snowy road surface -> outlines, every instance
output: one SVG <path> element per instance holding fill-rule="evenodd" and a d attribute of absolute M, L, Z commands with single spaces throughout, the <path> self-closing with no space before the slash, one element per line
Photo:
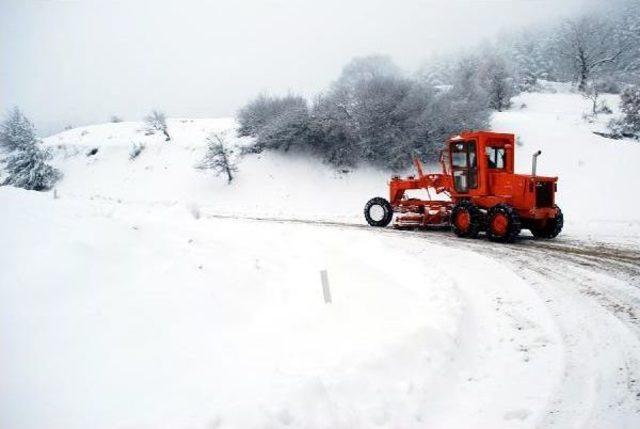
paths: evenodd
<path fill-rule="evenodd" d="M 1 428 L 147 428 L 304 427 L 308 428 L 403 427 L 588 427 L 609 428 L 638 427 L 640 420 L 640 320 L 640 252 L 635 250 L 560 239 L 554 242 L 523 240 L 513 245 L 498 245 L 482 240 L 460 240 L 446 232 L 408 232 L 349 225 L 214 218 L 198 207 L 179 204 L 162 206 L 73 199 L 4 188 L 0 190 L 0 233 L 4 245 L 0 273 L 0 416 Z M 328 270 L 333 304 L 324 304 L 319 271 Z"/>

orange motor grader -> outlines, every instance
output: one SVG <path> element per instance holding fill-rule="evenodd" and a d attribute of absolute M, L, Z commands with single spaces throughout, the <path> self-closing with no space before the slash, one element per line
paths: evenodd
<path fill-rule="evenodd" d="M 387 226 L 395 216 L 394 227 L 406 228 L 450 225 L 458 237 L 474 238 L 484 230 L 491 241 L 511 242 L 518 236 L 522 228 L 529 229 L 535 237 L 548 239 L 556 237 L 563 227 L 563 214 L 555 202 L 555 194 L 557 190 L 557 177 L 545 177 L 536 175 L 536 164 L 540 151 L 533 154 L 532 173 L 528 175 L 514 173 L 514 160 L 515 140 L 513 134 L 478 131 L 462 133 L 448 140 L 440 158 L 442 173 L 424 173 L 420 160 L 414 159 L 417 175 L 404 178 L 393 176 L 389 183 L 389 200 L 379 197 L 368 200 L 363 213 L 369 225 L 379 227 Z M 419 198 L 407 195 L 407 191 L 421 190 L 428 198 Z M 446 196 L 440 199 L 431 199 L 434 193 Z"/>

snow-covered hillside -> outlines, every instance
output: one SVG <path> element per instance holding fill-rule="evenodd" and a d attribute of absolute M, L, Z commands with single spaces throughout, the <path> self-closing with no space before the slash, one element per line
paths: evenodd
<path fill-rule="evenodd" d="M 340 173 L 310 158 L 272 153 L 244 156 L 234 182 L 194 168 L 205 152 L 205 137 L 211 132 L 227 132 L 229 146 L 242 147 L 249 140 L 234 138 L 232 119 L 169 119 L 170 142 L 161 135 L 145 135 L 142 123 L 125 122 L 73 129 L 46 139 L 64 176 L 54 192 L 42 193 L 0 187 L 0 348 L 0 428 L 279 428 L 570 427 L 637 428 L 640 405 L 640 254 L 640 208 L 631 191 L 638 182 L 633 167 L 640 155 L 640 144 L 606 139 L 591 134 L 601 123 L 588 124 L 581 119 L 589 103 L 574 93 L 522 94 L 512 110 L 494 115 L 494 129 L 519 133 L 517 169 L 529 172 L 530 153 L 541 148 L 540 172 L 560 176 L 559 201 L 567 216 L 567 232 L 551 243 L 525 239 L 513 245 L 458 239 L 447 231 L 418 232 L 364 227 L 361 208 L 370 197 L 385 194 L 389 173 L 366 168 Z M 333 303 L 324 303 L 319 271 L 327 269 Z M 131 148 L 143 144 L 145 149 L 132 160 Z"/>
<path fill-rule="evenodd" d="M 46 139 L 46 144 L 53 147 L 56 158 L 53 163 L 65 172 L 65 179 L 57 186 L 60 196 L 117 200 L 126 203 L 194 206 L 219 214 L 237 214 L 254 216 L 293 217 L 316 219 L 360 219 L 364 203 L 373 195 L 386 192 L 387 173 L 364 168 L 348 173 L 338 172 L 314 159 L 274 153 L 244 156 L 238 163 L 239 172 L 230 186 L 224 177 L 215 177 L 212 173 L 193 168 L 201 161 L 206 149 L 206 137 L 213 132 L 226 133 L 228 145 L 237 148 L 246 144 L 249 140 L 235 137 L 235 122 L 231 119 L 169 119 L 168 124 L 173 140 L 166 143 L 163 134 L 145 135 L 143 123 L 129 122 L 92 126 L 70 130 Z M 137 158 L 130 160 L 131 147 L 142 144 L 146 147 Z M 99 149 L 94 156 L 86 156 L 94 147 Z"/>
<path fill-rule="evenodd" d="M 592 103 L 580 95 L 572 92 L 564 85 L 556 85 L 557 93 L 526 93 L 514 98 L 512 110 L 495 114 L 493 120 L 493 129 L 517 134 L 522 145 L 517 147 L 516 166 L 518 171 L 527 172 L 531 171 L 531 154 L 538 149 L 543 150 L 538 165 L 538 173 L 559 177 L 557 201 L 565 214 L 567 233 L 583 237 L 590 236 L 608 239 L 618 236 L 640 240 L 640 199 L 635 196 L 633 191 L 640 183 L 637 171 L 640 157 L 640 142 L 631 140 L 613 140 L 596 135 L 592 131 L 606 131 L 605 125 L 613 115 L 600 114 L 593 123 L 586 122 L 582 115 L 590 113 Z M 607 95 L 603 99 L 614 112 L 618 111 L 619 96 Z"/>
<path fill-rule="evenodd" d="M 62 197 L 99 198 L 130 203 L 197 206 L 210 213 L 266 217 L 333 220 L 363 222 L 362 207 L 371 196 L 386 195 L 386 183 L 391 173 L 363 167 L 349 172 L 339 172 L 315 159 L 271 152 L 243 157 L 239 163 L 239 172 L 231 186 L 224 179 L 194 168 L 206 150 L 205 137 L 212 132 L 227 132 L 229 146 L 238 147 L 247 144 L 248 140 L 235 138 L 233 119 L 171 119 L 168 126 L 174 140 L 166 142 L 161 134 L 146 136 L 143 123 L 128 122 L 84 127 L 57 134 L 44 141 L 55 149 L 55 165 L 64 171 L 66 177 L 57 188 Z M 526 93 L 514 99 L 514 109 L 493 115 L 493 129 L 517 134 L 519 141 L 516 154 L 516 167 L 519 172 L 530 172 L 531 154 L 540 148 L 543 153 L 539 161 L 539 174 L 559 176 L 558 202 L 565 214 L 565 235 L 603 240 L 640 240 L 640 201 L 629 192 L 638 182 L 635 160 L 640 159 L 640 143 L 627 140 L 611 140 L 593 134 L 592 130 L 600 130 L 611 115 L 602 115 L 592 125 L 581 117 L 590 110 L 589 101 L 560 85 L 558 93 Z M 129 159 L 131 147 L 144 143 L 145 150 L 134 160 Z M 617 96 L 607 96 L 611 108 L 617 108 Z M 94 156 L 86 156 L 95 147 L 99 150 Z"/>

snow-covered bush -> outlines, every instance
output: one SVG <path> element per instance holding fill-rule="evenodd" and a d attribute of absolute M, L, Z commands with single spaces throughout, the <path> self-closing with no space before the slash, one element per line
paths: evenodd
<path fill-rule="evenodd" d="M 593 82 L 588 84 L 584 91 L 582 92 L 582 96 L 591 102 L 591 107 L 590 112 L 583 115 L 583 119 L 587 120 L 588 122 L 592 122 L 596 118 L 598 114 L 610 114 L 613 112 L 606 103 L 606 101 L 600 98 L 601 93 L 600 86 L 596 83 Z"/>
<path fill-rule="evenodd" d="M 452 133 L 465 129 L 484 128 L 488 122 L 488 97 L 473 70 L 467 75 L 463 66 L 453 85 L 444 90 L 437 90 L 429 83 L 405 76 L 388 57 L 372 56 L 355 59 L 345 67 L 339 79 L 309 107 L 302 97 L 291 96 L 280 98 L 262 96 L 248 104 L 240 113 L 238 119 L 241 125 L 240 135 L 256 136 L 255 144 L 246 148 L 244 152 L 258 152 L 264 149 L 307 151 L 338 167 L 352 166 L 361 161 L 387 168 L 396 169 L 408 166 L 415 155 L 434 160 L 443 141 Z"/>
<path fill-rule="evenodd" d="M 600 93 L 619 94 L 621 91 L 619 83 L 611 77 L 607 77 L 602 79 L 598 79 L 594 84 L 597 89 Z"/>
<path fill-rule="evenodd" d="M 207 139 L 207 151 L 203 159 L 196 167 L 197 168 L 205 170 L 211 170 L 217 176 L 223 174 L 227 176 L 228 183 L 231 183 L 233 179 L 233 174 L 238 170 L 234 160 L 234 151 L 228 147 L 227 140 L 227 136 L 223 133 L 212 133 Z"/>
<path fill-rule="evenodd" d="M 622 93 L 620 107 L 623 114 L 622 118 L 610 121 L 609 126 L 613 136 L 620 137 L 628 137 L 640 139 L 640 87 L 636 86 L 625 88 Z"/>
<path fill-rule="evenodd" d="M 151 134 L 157 131 L 162 132 L 165 136 L 165 141 L 170 141 L 171 138 L 168 132 L 168 128 L 166 122 L 166 115 L 162 112 L 157 110 L 153 110 L 150 114 L 145 117 L 144 120 L 146 124 L 146 131 Z"/>
<path fill-rule="evenodd" d="M 134 143 L 131 147 L 129 153 L 129 159 L 132 160 L 138 157 L 142 152 L 145 148 L 145 145 L 142 143 Z"/>
<path fill-rule="evenodd" d="M 266 149 L 271 149 L 280 150 L 286 152 L 293 148 L 303 148 L 310 143 L 311 138 L 310 129 L 310 116 L 308 106 L 292 106 L 287 110 L 275 117 L 261 128 L 255 147 L 259 151 Z"/>
<path fill-rule="evenodd" d="M 116 115 L 112 115 L 109 120 L 109 122 L 114 123 L 118 123 L 123 122 L 123 119 L 120 117 Z"/>
<path fill-rule="evenodd" d="M 238 112 L 237 119 L 239 124 L 238 133 L 239 136 L 251 136 L 256 137 L 264 126 L 279 116 L 292 111 L 299 111 L 307 109 L 307 101 L 302 97 L 294 95 L 289 95 L 282 97 L 277 97 L 264 95 L 260 95 L 251 101 Z"/>

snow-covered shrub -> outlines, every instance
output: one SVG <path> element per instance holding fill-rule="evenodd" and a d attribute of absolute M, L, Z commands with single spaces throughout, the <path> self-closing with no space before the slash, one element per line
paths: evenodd
<path fill-rule="evenodd" d="M 597 109 L 599 113 L 606 114 L 611 114 L 614 112 L 613 111 L 606 102 L 607 101 L 602 100 L 598 105 L 598 107 Z"/>
<path fill-rule="evenodd" d="M 288 95 L 284 97 L 277 97 L 264 95 L 260 95 L 250 102 L 238 112 L 237 119 L 239 124 L 238 133 L 239 136 L 251 136 L 256 137 L 264 126 L 279 116 L 287 112 L 307 109 L 307 101 L 302 97 L 294 95 Z"/>
<path fill-rule="evenodd" d="M 132 160 L 138 157 L 142 152 L 145 148 L 145 145 L 142 143 L 134 143 L 131 147 L 129 153 L 129 159 Z"/>
<path fill-rule="evenodd" d="M 621 91 L 620 86 L 617 81 L 610 77 L 608 77 L 601 79 L 597 80 L 594 84 L 597 89 L 600 93 L 619 94 Z"/>
<path fill-rule="evenodd" d="M 114 123 L 118 123 L 123 122 L 123 119 L 120 117 L 116 115 L 112 115 L 109 120 L 109 122 Z"/>
<path fill-rule="evenodd" d="M 583 119 L 587 120 L 588 122 L 592 122 L 596 118 L 598 114 L 611 114 L 612 112 L 611 108 L 607 105 L 606 101 L 600 98 L 601 93 L 600 86 L 596 82 L 592 82 L 587 85 L 585 89 L 582 93 L 582 96 L 591 102 L 591 112 L 583 114 Z"/>
<path fill-rule="evenodd" d="M 622 93 L 621 98 L 620 107 L 623 114 L 622 118 L 610 121 L 609 126 L 613 136 L 622 137 L 630 137 L 640 139 L 640 86 L 627 87 Z"/>
<path fill-rule="evenodd" d="M 408 166 L 415 155 L 429 159 L 435 159 L 442 143 L 449 135 L 464 129 L 486 128 L 489 119 L 488 99 L 473 65 L 464 64 L 459 69 L 453 84 L 440 91 L 425 81 L 405 76 L 388 57 L 373 56 L 355 59 L 345 67 L 339 79 L 309 107 L 303 97 L 289 96 L 283 99 L 261 96 L 241 110 L 238 119 L 243 129 L 238 134 L 256 136 L 255 144 L 246 148 L 244 152 L 259 152 L 264 149 L 305 151 L 316 155 L 336 167 L 352 166 L 363 161 L 386 168 L 397 169 Z"/>
<path fill-rule="evenodd" d="M 200 208 L 198 204 L 194 202 L 192 202 L 186 205 L 190 213 L 193 217 L 194 219 L 199 220 L 201 216 L 201 212 Z"/>
<path fill-rule="evenodd" d="M 166 122 L 166 116 L 162 111 L 154 110 L 148 115 L 144 119 L 146 126 L 147 135 L 155 133 L 155 131 L 161 131 L 165 136 L 165 141 L 170 141 L 171 138 L 168 132 L 168 128 Z"/>
<path fill-rule="evenodd" d="M 212 170 L 215 175 L 225 174 L 227 177 L 228 183 L 231 183 L 233 179 L 233 174 L 238 170 L 234 160 L 234 151 L 228 147 L 226 134 L 222 133 L 212 133 L 207 139 L 207 151 L 204 157 L 200 163 L 196 165 L 196 168 L 207 170 Z"/>
<path fill-rule="evenodd" d="M 311 138 L 309 129 L 310 123 L 309 111 L 307 105 L 298 107 L 291 107 L 274 118 L 262 127 L 259 133 L 257 141 L 255 146 L 258 151 L 265 149 L 272 149 L 281 150 L 285 152 L 294 147 L 303 147 L 309 143 Z"/>

